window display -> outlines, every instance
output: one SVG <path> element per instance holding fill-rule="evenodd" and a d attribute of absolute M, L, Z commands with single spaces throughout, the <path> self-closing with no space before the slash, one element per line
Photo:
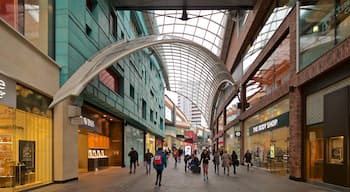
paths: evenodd
<path fill-rule="evenodd" d="M 329 138 L 329 163 L 339 164 L 343 164 L 344 162 L 344 147 L 343 149 L 344 143 L 344 136 L 339 136 L 337 137 L 333 137 Z"/>

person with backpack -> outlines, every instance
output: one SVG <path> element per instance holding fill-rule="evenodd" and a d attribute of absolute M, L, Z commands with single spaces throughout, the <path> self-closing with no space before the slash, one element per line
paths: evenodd
<path fill-rule="evenodd" d="M 136 163 L 138 167 L 139 164 L 138 159 L 138 154 L 136 150 L 135 151 L 133 147 L 132 146 L 130 153 L 129 151 L 128 155 L 130 158 L 130 172 L 129 172 L 131 175 L 132 171 L 132 166 L 134 166 L 134 170 L 133 172 L 135 175 L 136 169 Z"/>
<path fill-rule="evenodd" d="M 162 148 L 158 148 L 158 149 L 154 156 L 153 165 L 157 172 L 156 181 L 155 185 L 157 185 L 161 186 L 162 175 L 163 169 L 167 167 L 167 161 L 165 153 L 162 150 Z"/>
<path fill-rule="evenodd" d="M 149 150 L 150 149 L 147 149 L 147 153 L 145 153 L 144 159 L 146 167 L 146 174 L 149 175 L 150 173 L 151 159 L 152 161 L 153 155 Z"/>

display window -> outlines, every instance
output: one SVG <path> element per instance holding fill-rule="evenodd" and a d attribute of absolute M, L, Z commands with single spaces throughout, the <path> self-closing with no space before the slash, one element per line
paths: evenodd
<path fill-rule="evenodd" d="M 279 102 L 267 109 L 255 115 L 248 119 L 244 123 L 244 146 L 245 150 L 250 150 L 252 154 L 253 163 L 254 165 L 268 170 L 273 173 L 280 174 L 284 175 L 288 173 L 288 167 L 289 151 L 288 147 L 289 143 L 289 101 L 290 100 L 286 99 Z"/>
<path fill-rule="evenodd" d="M 225 132 L 225 149 L 231 154 L 233 150 L 235 151 L 239 158 L 240 156 L 240 135 L 236 133 L 240 132 L 240 126 L 238 125 L 235 126 L 229 129 Z"/>
<path fill-rule="evenodd" d="M 328 158 L 328 163 L 337 164 L 344 164 L 344 136 L 338 136 L 336 137 L 330 137 L 328 140 L 329 147 Z"/>
<path fill-rule="evenodd" d="M 10 188 L 21 189 L 38 184 L 38 185 L 47 184 L 52 182 L 52 117 L 51 112 L 48 108 L 50 100 L 36 92 L 20 85 L 16 85 L 17 95 L 17 109 L 4 105 L 0 105 L 0 188 Z"/>
<path fill-rule="evenodd" d="M 152 154 L 155 154 L 156 147 L 155 144 L 156 140 L 154 135 L 152 135 L 149 133 L 147 133 L 146 136 L 146 150 L 149 149 Z"/>

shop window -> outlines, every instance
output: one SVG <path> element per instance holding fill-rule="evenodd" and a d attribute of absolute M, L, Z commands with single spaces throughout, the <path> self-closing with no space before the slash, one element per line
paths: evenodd
<path fill-rule="evenodd" d="M 291 69 L 290 71 L 291 66 L 289 53 L 290 49 L 289 50 L 290 44 L 290 36 L 288 35 L 278 46 L 264 63 L 258 70 L 252 78 L 248 81 L 246 91 L 247 100 L 251 107 L 260 102 L 261 98 L 267 95 L 272 94 L 276 90 L 277 90 L 286 83 L 288 83 L 291 75 Z"/>
<path fill-rule="evenodd" d="M 239 114 L 240 110 L 238 108 L 239 100 L 237 95 L 227 106 L 225 111 L 226 113 L 226 121 L 228 125 L 229 123 L 230 122 L 231 122 L 235 120 Z"/>
<path fill-rule="evenodd" d="M 342 0 L 336 1 L 324 1 L 318 0 L 311 3 L 308 1 L 301 1 L 300 7 L 299 18 L 300 28 L 299 26 L 300 58 L 300 64 L 299 68 L 302 69 L 306 67 L 323 55 L 328 51 L 344 40 L 349 37 L 349 32 L 350 28 L 349 21 L 350 18 L 349 13 L 349 1 Z"/>
<path fill-rule="evenodd" d="M 16 85 L 16 104 L 17 108 L 21 110 L 39 115 L 50 117 L 51 117 L 51 111 L 48 107 L 51 101 L 50 99 L 43 96 L 38 93 L 33 91 L 33 90 L 26 88 L 21 85 Z"/>
<path fill-rule="evenodd" d="M 123 80 L 121 76 L 112 68 L 111 67 L 106 70 L 102 71 L 99 75 L 99 77 L 100 81 L 114 92 L 122 96 L 123 94 L 122 90 Z"/>
<path fill-rule="evenodd" d="M 329 138 L 329 155 L 328 162 L 334 164 L 343 164 L 344 162 L 344 147 L 343 149 L 344 143 L 344 136 L 340 136 L 336 137 L 333 137 Z"/>

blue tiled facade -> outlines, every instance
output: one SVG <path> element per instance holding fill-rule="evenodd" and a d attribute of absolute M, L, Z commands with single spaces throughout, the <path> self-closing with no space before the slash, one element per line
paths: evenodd
<path fill-rule="evenodd" d="M 128 11 L 113 11 L 110 1 L 98 0 L 92 1 L 92 7 L 87 8 L 85 0 L 61 0 L 56 2 L 56 61 L 61 66 L 60 81 L 61 86 L 65 83 L 74 72 L 82 66 L 83 63 L 104 47 L 122 39 L 131 39 L 149 34 L 145 26 L 142 15 L 136 12 Z M 164 122 L 165 117 L 164 102 L 164 84 L 163 76 L 160 72 L 160 67 L 158 62 L 147 48 L 125 57 L 112 65 L 114 70 L 120 75 L 122 80 L 121 91 L 117 94 L 102 83 L 97 76 L 92 80 L 78 98 L 76 104 L 81 106 L 85 101 L 123 120 L 128 124 L 139 129 L 159 137 L 164 137 Z M 111 29 L 111 13 L 115 16 L 116 29 Z M 142 102 L 146 101 L 146 114 L 142 114 Z M 151 119 L 151 110 L 154 116 Z M 127 140 L 123 142 L 127 145 Z M 125 149 L 126 154 L 129 149 Z M 129 90 L 133 87 L 133 91 Z M 124 129 L 128 129 L 127 125 Z"/>

